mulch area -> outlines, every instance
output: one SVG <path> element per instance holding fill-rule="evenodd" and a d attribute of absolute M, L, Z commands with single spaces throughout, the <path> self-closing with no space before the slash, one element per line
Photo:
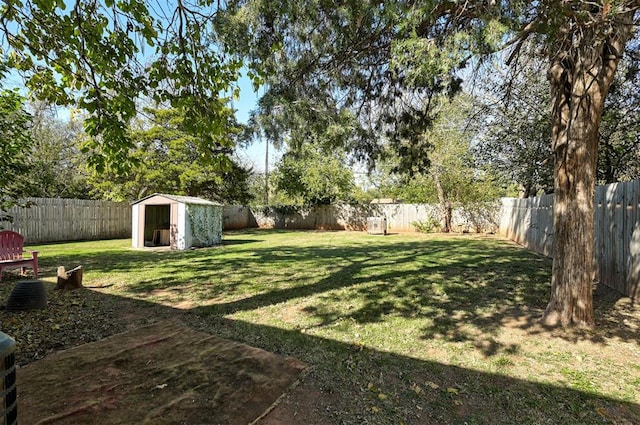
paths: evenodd
<path fill-rule="evenodd" d="M 16 340 L 16 362 L 20 367 L 40 359 L 54 352 L 101 339 L 139 326 L 153 323 L 168 318 L 167 312 L 162 310 L 147 314 L 138 314 L 140 310 L 146 308 L 133 300 L 105 295 L 89 289 L 66 291 L 53 290 L 55 285 L 45 282 L 48 294 L 47 308 L 27 311 L 6 311 L 6 302 L 17 280 L 5 276 L 0 284 L 0 330 Z"/>

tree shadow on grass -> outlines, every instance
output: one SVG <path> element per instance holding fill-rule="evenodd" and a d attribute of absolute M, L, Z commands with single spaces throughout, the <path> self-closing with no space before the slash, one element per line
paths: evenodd
<path fill-rule="evenodd" d="M 557 330 L 543 327 L 538 321 L 548 299 L 551 263 L 549 259 L 504 242 L 452 239 L 422 243 L 398 243 L 392 246 L 377 245 L 363 252 L 356 248 L 349 248 L 338 253 L 322 248 L 295 251 L 295 258 L 341 258 L 347 260 L 328 276 L 310 284 L 276 289 L 233 301 L 221 303 L 206 307 L 211 314 L 226 315 L 299 299 L 316 296 L 312 305 L 304 307 L 304 311 L 320 320 L 318 326 L 327 326 L 339 320 L 351 319 L 360 324 L 380 322 L 396 316 L 412 319 L 428 319 L 430 323 L 421 330 L 424 339 L 442 338 L 448 341 L 471 342 L 487 356 L 492 356 L 503 350 L 515 350 L 513 345 L 502 346 L 494 337 L 508 324 L 533 334 L 552 332 L 554 336 L 574 342 L 583 340 L 606 345 L 606 339 L 613 336 L 625 341 L 637 341 L 640 336 L 635 327 L 606 325 L 604 314 L 598 314 L 599 329 L 594 330 Z M 604 298 L 596 296 L 597 312 L 614 312 L 615 300 L 610 291 L 603 289 L 608 295 Z M 260 261 L 278 261 L 280 253 L 256 253 Z M 381 267 L 386 262 L 392 263 L 393 267 Z M 352 300 L 345 308 L 344 298 Z"/>
<path fill-rule="evenodd" d="M 615 423 L 640 423 L 640 406 L 591 393 L 558 386 L 515 379 L 502 374 L 487 373 L 432 361 L 419 360 L 390 352 L 386 352 L 292 331 L 240 321 L 218 318 L 227 336 L 268 350 L 300 359 L 314 367 L 312 374 L 302 385 L 299 392 L 307 391 L 306 384 L 315 389 L 317 398 L 312 409 L 299 408 L 296 423 L 396 423 L 419 424 L 539 424 L 543 423 L 586 424 L 606 423 L 608 418 Z M 301 394 L 293 394 L 291 404 L 308 398 Z M 317 420 L 316 415 L 327 416 L 328 421 Z"/>
<path fill-rule="evenodd" d="M 549 260 L 502 241 L 458 238 L 442 238 L 431 240 L 403 240 L 400 235 L 393 243 L 379 238 L 333 246 L 328 242 L 306 247 L 284 243 L 276 247 L 248 243 L 234 246 L 232 252 L 216 249 L 179 253 L 126 253 L 114 255 L 86 255 L 84 259 L 95 259 L 93 266 L 107 274 L 112 268 L 131 273 L 145 267 L 160 267 L 169 277 L 153 278 L 131 285 L 126 298 L 95 292 L 106 302 L 123 305 L 115 311 L 127 312 L 127 323 L 177 316 L 196 328 L 271 351 L 295 357 L 313 366 L 314 370 L 291 396 L 293 402 L 305 400 L 300 391 L 314 393 L 312 405 L 300 409 L 295 423 L 386 423 L 437 424 L 444 423 L 513 424 L 561 423 L 565 424 L 640 423 L 640 406 L 606 397 L 591 391 L 553 385 L 508 377 L 508 364 L 495 373 L 482 372 L 436 361 L 413 358 L 393 351 L 396 347 L 383 351 L 313 335 L 314 330 L 283 329 L 227 316 L 293 302 L 314 320 L 318 327 L 328 327 L 341 321 L 358 325 L 381 324 L 397 319 L 415 320 L 420 326 L 418 338 L 472 343 L 487 356 L 517 352 L 518 346 L 503 346 L 495 339 L 478 340 L 478 332 L 492 336 L 516 316 L 520 327 L 528 332 L 542 332 L 534 322 L 537 315 L 545 306 L 551 265 Z M 140 300 L 150 290 L 180 291 L 201 291 L 193 304 L 211 299 L 213 295 L 223 297 L 216 304 L 181 310 Z M 275 264 L 276 278 L 267 286 L 252 293 L 245 291 L 243 279 L 256 280 L 266 272 L 262 267 Z M 186 263 L 191 263 L 202 282 L 213 281 L 211 285 L 182 281 L 178 271 Z M 573 343 L 581 339 L 606 344 L 601 334 L 579 331 L 562 337 Z M 637 342 L 637 333 L 607 328 L 608 336 Z M 243 272 L 228 283 L 239 266 Z M 141 312 L 136 320 L 133 305 L 138 305 Z M 233 299 L 234 291 L 243 297 Z M 617 303 L 615 296 L 606 302 Z M 56 263 L 46 265 L 53 270 Z"/>
<path fill-rule="evenodd" d="M 421 323 L 421 337 L 425 339 L 441 338 L 447 341 L 471 342 L 488 357 L 515 348 L 511 345 L 503 346 L 494 338 L 507 323 L 533 334 L 552 331 L 541 326 L 537 321 L 548 301 L 551 261 L 505 241 L 472 237 L 442 237 L 424 240 L 406 240 L 401 236 L 367 238 L 363 241 L 332 244 L 320 238 L 316 244 L 301 246 L 286 241 L 275 244 L 259 244 L 271 234 L 300 234 L 281 230 L 272 232 L 256 231 L 235 233 L 234 237 L 244 242 L 236 245 L 231 238 L 226 246 L 183 252 L 157 252 L 135 251 L 116 252 L 106 255 L 95 253 L 75 255 L 74 259 L 91 271 L 106 273 L 132 273 L 147 269 L 153 270 L 152 277 L 143 278 L 125 287 L 127 293 L 140 298 L 178 294 L 191 299 L 195 305 L 209 303 L 202 311 L 212 315 L 222 316 L 298 300 L 311 299 L 302 310 L 314 318 L 318 326 L 326 326 L 344 319 L 362 324 L 382 322 L 395 316 Z M 638 341 L 638 327 L 611 326 L 610 321 L 621 317 L 615 305 L 619 300 L 609 295 L 596 298 L 596 310 L 600 328 L 595 331 L 581 330 L 554 332 L 556 336 L 575 342 L 583 340 L 606 345 L 606 338 L 615 337 L 625 341 Z M 319 238 L 324 234 L 314 232 Z"/>
<path fill-rule="evenodd" d="M 125 317 L 114 316 L 114 327 L 135 326 L 166 319 L 179 319 L 192 328 L 241 342 L 283 355 L 294 357 L 308 364 L 313 369 L 277 408 L 295 414 L 284 418 L 291 424 L 431 424 L 573 424 L 640 423 L 640 406 L 587 391 L 509 377 L 502 373 L 488 373 L 438 362 L 413 358 L 387 351 L 383 351 L 291 330 L 220 317 L 207 308 L 197 308 L 187 311 L 133 299 L 91 291 L 98 302 L 127 313 Z M 85 376 L 87 384 L 104 377 Z M 56 329 L 51 322 L 51 337 L 55 338 Z"/>

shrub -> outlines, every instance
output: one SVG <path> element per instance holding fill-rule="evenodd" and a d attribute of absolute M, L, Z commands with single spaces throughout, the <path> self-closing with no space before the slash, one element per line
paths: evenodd
<path fill-rule="evenodd" d="M 412 226 L 419 232 L 424 233 L 430 233 L 437 232 L 440 227 L 440 223 L 436 219 L 432 218 L 428 218 L 427 220 L 421 221 L 422 220 L 411 222 Z"/>

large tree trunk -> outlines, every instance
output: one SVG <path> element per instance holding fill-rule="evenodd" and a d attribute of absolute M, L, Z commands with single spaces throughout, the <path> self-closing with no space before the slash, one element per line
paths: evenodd
<path fill-rule="evenodd" d="M 632 34 L 631 15 L 617 17 L 624 20 L 626 25 L 616 25 L 617 31 L 604 35 L 605 24 L 596 21 L 591 27 L 570 22 L 560 34 L 561 38 L 552 49 L 554 53 L 551 59 L 549 75 L 553 105 L 552 148 L 555 160 L 554 175 L 554 231 L 551 299 L 544 314 L 543 322 L 548 325 L 569 325 L 590 326 L 594 325 L 592 289 L 595 275 L 594 248 L 594 199 L 598 145 L 598 130 L 606 96 L 615 73 L 626 42 Z"/>

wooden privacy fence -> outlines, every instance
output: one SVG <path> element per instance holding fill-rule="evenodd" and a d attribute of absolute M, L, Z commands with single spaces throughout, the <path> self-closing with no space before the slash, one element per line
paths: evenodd
<path fill-rule="evenodd" d="M 553 226 L 553 195 L 544 195 L 539 197 L 522 199 L 512 198 L 503 198 L 500 214 L 499 233 L 504 236 L 534 251 L 552 257 Z"/>
<path fill-rule="evenodd" d="M 366 229 L 366 219 L 369 215 L 373 215 L 375 209 L 368 205 L 359 206 L 345 205 L 322 205 L 308 208 L 292 208 L 291 210 L 272 207 L 254 210 L 254 216 L 259 227 L 266 228 L 312 230 L 362 230 Z"/>
<path fill-rule="evenodd" d="M 128 203 L 105 201 L 44 198 L 28 198 L 20 201 L 31 205 L 26 208 L 14 207 L 7 211 L 8 215 L 13 217 L 13 222 L 1 222 L 3 228 L 21 233 L 25 238 L 25 243 L 29 244 L 62 241 L 111 239 L 131 237 L 131 207 Z"/>
<path fill-rule="evenodd" d="M 247 206 L 235 205 L 225 205 L 223 209 L 223 230 L 230 230 L 250 228 L 254 228 L 258 227 L 258 224 L 251 208 Z"/>
<path fill-rule="evenodd" d="M 619 183 L 596 187 L 594 207 L 595 233 L 595 243 L 594 248 L 597 267 L 596 278 L 603 283 L 634 299 L 640 299 L 640 180 L 631 182 Z M 535 251 L 553 257 L 553 195 L 545 195 L 540 197 L 525 199 L 504 198 L 502 204 L 499 232 L 503 235 Z"/>
<path fill-rule="evenodd" d="M 366 230 L 367 217 L 387 217 L 389 232 L 412 232 L 417 230 L 414 224 L 418 222 L 426 222 L 430 220 L 440 221 L 442 216 L 437 206 L 425 204 L 369 204 L 365 205 L 326 205 L 304 208 L 287 210 L 272 207 L 259 209 L 235 206 L 226 206 L 224 211 L 224 230 L 255 227 L 285 229 L 342 230 Z M 491 232 L 497 231 L 497 217 L 498 207 L 494 205 L 483 205 L 472 208 L 455 208 L 453 214 L 454 230 L 459 231 L 467 231 L 474 232 L 478 231 Z"/>

